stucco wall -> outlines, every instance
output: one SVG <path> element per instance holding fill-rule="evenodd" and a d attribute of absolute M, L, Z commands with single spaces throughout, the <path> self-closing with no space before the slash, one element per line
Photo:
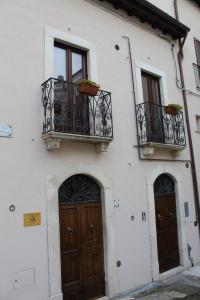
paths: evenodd
<path fill-rule="evenodd" d="M 152 0 L 148 1 L 150 2 L 154 5 L 161 9 L 170 15 L 174 17 L 175 16 L 174 11 L 173 0 L 167 0 L 163 1 L 157 0 Z"/>
<path fill-rule="evenodd" d="M 137 60 L 164 71 L 167 77 L 168 102 L 182 103 L 182 96 L 175 83 L 174 63 L 168 42 L 135 24 L 86 1 L 80 0 L 42 0 L 12 0 L 0 3 L 0 26 L 3 30 L 0 38 L 1 99 L 0 122 L 13 125 L 13 135 L 11 139 L 1 138 L 1 166 L 0 170 L 1 186 L 1 207 L 0 211 L 1 229 L 0 241 L 1 247 L 0 266 L 0 275 L 3 279 L 0 284 L 0 300 L 47 300 L 49 295 L 48 275 L 46 193 L 46 177 L 54 175 L 58 178 L 67 178 L 73 170 L 81 171 L 85 167 L 98 170 L 111 180 L 113 200 L 119 199 L 120 206 L 116 209 L 113 217 L 116 227 L 116 245 L 117 257 L 123 264 L 118 270 L 118 289 L 122 293 L 152 281 L 151 263 L 151 251 L 148 220 L 142 223 L 142 211 L 148 211 L 146 179 L 157 167 L 170 165 L 173 170 L 181 175 L 183 182 L 183 197 L 180 202 L 190 201 L 190 218 L 186 223 L 187 242 L 191 243 L 194 262 L 199 261 L 198 229 L 192 225 L 195 219 L 191 175 L 191 169 L 185 167 L 185 161 L 190 159 L 187 147 L 180 156 L 178 162 L 163 162 L 139 161 L 136 145 L 136 133 L 132 86 L 127 42 L 122 36 L 130 36 L 134 67 Z M 58 151 L 48 153 L 41 138 L 42 124 L 41 84 L 45 79 L 45 30 L 46 26 L 77 36 L 95 44 L 98 70 L 98 79 L 102 88 L 112 92 L 114 131 L 115 139 L 111 144 L 107 153 L 97 154 L 92 144 L 63 143 Z M 13 290 L 13 273 L 35 267 L 35 286 Z M 42 214 L 42 225 L 38 227 L 23 228 L 23 213 L 39 210 Z M 8 210 L 11 204 L 16 205 L 16 211 L 12 213 Z M 173 159 L 168 152 L 157 156 Z M 116 51 L 114 45 L 120 45 L 120 50 Z M 135 215 L 135 222 L 131 221 L 131 215 Z M 166 4 L 166 12 L 170 9 Z"/>
<path fill-rule="evenodd" d="M 196 56 L 194 41 L 194 38 L 200 40 L 200 33 L 199 18 L 200 12 L 199 8 L 195 2 L 183 0 L 183 1 L 178 0 L 178 5 L 180 20 L 181 21 L 188 25 L 191 30 L 190 31 L 186 40 L 184 48 L 184 54 L 183 67 L 185 80 L 186 90 L 188 90 L 187 95 L 187 100 L 190 118 L 191 129 L 193 144 L 195 159 L 196 168 L 198 183 L 198 187 L 200 190 L 200 161 L 199 154 L 200 138 L 199 133 L 197 130 L 196 115 L 199 116 L 200 114 L 200 107 L 199 103 L 200 97 L 200 91 L 196 87 L 195 75 L 192 63 L 197 63 Z M 191 228 L 192 230 L 192 223 Z"/>

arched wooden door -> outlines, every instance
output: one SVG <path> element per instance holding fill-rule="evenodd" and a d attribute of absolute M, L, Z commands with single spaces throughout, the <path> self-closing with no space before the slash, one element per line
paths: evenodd
<path fill-rule="evenodd" d="M 161 174 L 156 180 L 154 184 L 155 202 L 156 223 L 157 231 L 157 239 L 158 253 L 159 269 L 160 273 L 167 271 L 176 267 L 180 265 L 179 249 L 178 240 L 177 217 L 176 207 L 175 188 L 173 180 L 166 174 Z"/>
<path fill-rule="evenodd" d="M 59 187 L 59 201 L 60 223 L 61 264 L 62 280 L 63 300 L 82 300 L 95 299 L 105 295 L 104 265 L 103 252 L 102 208 L 100 188 L 96 182 L 87 176 L 81 174 L 70 177 Z"/>

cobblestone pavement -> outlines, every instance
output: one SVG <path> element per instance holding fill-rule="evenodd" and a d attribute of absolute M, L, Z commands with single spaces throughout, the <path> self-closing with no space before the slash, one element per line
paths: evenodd
<path fill-rule="evenodd" d="M 189 270 L 182 273 L 174 276 L 162 281 L 156 282 L 149 286 L 142 289 L 137 290 L 126 296 L 127 297 L 117 298 L 120 300 L 135 300 L 133 299 L 142 300 L 178 300 L 182 299 L 187 300 L 200 300 L 200 265 L 194 267 Z"/>

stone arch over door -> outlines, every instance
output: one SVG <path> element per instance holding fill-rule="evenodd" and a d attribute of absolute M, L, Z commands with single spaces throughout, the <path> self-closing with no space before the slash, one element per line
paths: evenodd
<path fill-rule="evenodd" d="M 186 233 L 185 226 L 184 205 L 183 201 L 184 197 L 183 188 L 183 184 L 181 175 L 172 168 L 167 166 L 160 166 L 149 173 L 146 177 L 147 200 L 149 221 L 149 233 L 151 249 L 152 280 L 159 280 L 166 277 L 170 276 L 189 266 L 189 262 L 187 254 L 187 250 Z M 168 176 L 173 180 L 174 184 L 174 189 L 176 200 L 177 223 L 178 235 L 179 248 L 180 260 L 180 267 L 170 270 L 161 274 L 159 268 L 158 256 L 157 237 L 156 223 L 155 204 L 154 188 L 154 184 L 157 178 L 162 174 L 166 174 Z"/>
<path fill-rule="evenodd" d="M 58 191 L 59 197 L 60 234 L 61 265 L 62 283 L 62 290 L 64 299 L 73 300 L 78 300 L 105 297 L 105 292 L 104 256 L 103 237 L 103 225 L 102 216 L 101 193 L 100 186 L 90 177 L 83 174 L 79 174 L 70 177 L 60 186 Z"/>
<path fill-rule="evenodd" d="M 47 203 L 47 227 L 48 233 L 47 238 L 49 274 L 49 300 L 63 300 L 61 284 L 61 270 L 60 247 L 59 211 L 58 190 L 62 183 L 73 175 L 82 174 L 86 175 L 92 178 L 100 187 L 102 207 L 104 246 L 104 254 L 105 252 L 104 262 L 106 287 L 106 296 L 111 297 L 117 296 L 119 292 L 118 279 L 118 274 L 116 264 L 117 257 L 116 250 L 116 239 L 114 216 L 114 208 L 113 203 L 111 179 L 105 176 L 103 173 L 92 166 L 88 165 L 83 165 L 78 168 L 68 169 L 68 172 L 59 173 L 53 176 L 48 176 L 46 181 Z"/>

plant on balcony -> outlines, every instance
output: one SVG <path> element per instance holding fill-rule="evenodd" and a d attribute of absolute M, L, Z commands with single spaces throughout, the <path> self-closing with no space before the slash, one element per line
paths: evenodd
<path fill-rule="evenodd" d="M 176 115 L 177 114 L 183 110 L 183 107 L 181 105 L 177 104 L 167 104 L 169 105 L 165 106 L 165 113 L 172 115 Z"/>
<path fill-rule="evenodd" d="M 79 86 L 79 91 L 80 93 L 84 93 L 90 96 L 96 96 L 99 90 L 100 86 L 94 82 L 89 80 L 83 79 L 78 82 Z"/>

